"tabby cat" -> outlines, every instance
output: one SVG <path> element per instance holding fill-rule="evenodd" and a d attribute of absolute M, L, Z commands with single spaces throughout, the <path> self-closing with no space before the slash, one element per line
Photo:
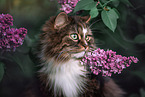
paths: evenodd
<path fill-rule="evenodd" d="M 46 97 L 122 97 L 123 93 L 123 91 L 115 84 L 113 80 L 107 77 L 97 76 L 92 74 L 87 67 L 80 65 L 80 61 L 81 59 L 86 53 L 87 52 L 92 49 L 96 49 L 96 47 L 94 43 L 94 40 L 93 35 L 88 25 L 90 25 L 88 23 L 90 18 L 87 16 L 82 17 L 80 16 L 68 16 L 66 13 L 62 12 L 57 16 L 55 17 L 51 17 L 50 20 L 46 22 L 42 29 L 43 33 L 40 36 L 40 44 L 39 46 L 40 50 L 39 54 L 38 54 L 42 64 L 41 65 L 42 67 L 39 72 L 39 78 L 41 82 L 42 87 L 43 87 L 42 91 L 45 92 Z"/>

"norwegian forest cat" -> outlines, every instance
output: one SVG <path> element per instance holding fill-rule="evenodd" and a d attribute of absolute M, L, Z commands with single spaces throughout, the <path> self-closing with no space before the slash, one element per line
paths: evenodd
<path fill-rule="evenodd" d="M 39 54 L 38 54 L 42 64 L 41 63 L 41 68 L 39 72 L 39 77 L 41 84 L 41 89 L 39 89 L 43 92 L 44 96 L 40 96 L 32 94 L 31 95 L 33 96 L 26 96 L 29 97 L 123 97 L 124 92 L 116 85 L 112 79 L 107 77 L 103 77 L 100 75 L 97 76 L 92 74 L 88 69 L 88 67 L 83 67 L 85 66 L 80 65 L 80 60 L 85 54 L 87 52 L 91 49 L 96 49 L 92 32 L 88 25 L 88 22 L 90 18 L 86 16 L 85 17 L 77 16 L 68 16 L 66 13 L 62 12 L 57 16 L 55 17 L 51 17 L 49 21 L 46 22 L 43 27 L 42 30 L 43 33 L 40 35 Z"/>

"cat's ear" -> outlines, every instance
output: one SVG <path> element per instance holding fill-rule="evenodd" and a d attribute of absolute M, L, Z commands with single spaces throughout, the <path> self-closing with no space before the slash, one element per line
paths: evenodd
<path fill-rule="evenodd" d="M 84 16 L 80 18 L 86 23 L 88 23 L 90 21 L 91 17 L 92 16 Z"/>
<path fill-rule="evenodd" d="M 60 15 L 59 13 L 55 20 L 54 27 L 55 29 L 59 29 L 66 26 L 68 21 L 68 17 L 66 13 L 65 12 L 61 12 Z"/>

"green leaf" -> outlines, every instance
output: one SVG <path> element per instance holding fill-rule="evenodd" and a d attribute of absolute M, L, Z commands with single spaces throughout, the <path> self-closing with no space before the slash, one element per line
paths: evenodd
<path fill-rule="evenodd" d="M 4 65 L 1 61 L 0 63 L 0 82 L 2 80 L 4 73 L 4 66 L 3 68 Z"/>
<path fill-rule="evenodd" d="M 136 36 L 134 40 L 136 43 L 143 44 L 145 43 L 145 34 L 140 34 Z"/>
<path fill-rule="evenodd" d="M 28 48 L 29 47 L 33 46 L 33 40 L 27 35 L 26 34 L 25 40 L 27 44 Z"/>
<path fill-rule="evenodd" d="M 18 64 L 25 75 L 26 76 L 31 77 L 33 75 L 33 71 L 35 68 L 34 69 L 34 64 L 30 58 L 29 55 L 24 55 L 21 53 L 16 53 L 12 56 L 10 57 Z"/>
<path fill-rule="evenodd" d="M 116 9 L 112 9 L 108 8 L 110 10 L 108 11 L 104 10 L 101 12 L 101 16 L 104 23 L 108 28 L 114 32 L 116 28 L 117 24 L 117 20 L 119 17 L 115 10 Z"/>
<path fill-rule="evenodd" d="M 116 8 L 114 8 L 112 9 L 116 12 L 117 18 L 118 19 L 120 15 L 120 14 Z"/>
<path fill-rule="evenodd" d="M 95 7 L 91 9 L 90 14 L 91 18 L 93 18 L 97 16 L 98 16 L 99 12 L 98 14 L 98 9 Z"/>
<path fill-rule="evenodd" d="M 118 7 L 120 2 L 119 0 L 112 0 L 112 4 L 116 7 Z"/>
<path fill-rule="evenodd" d="M 96 6 L 97 2 L 94 2 L 94 0 L 80 0 L 77 4 L 74 10 L 74 13 L 80 10 L 90 10 L 94 7 Z"/>

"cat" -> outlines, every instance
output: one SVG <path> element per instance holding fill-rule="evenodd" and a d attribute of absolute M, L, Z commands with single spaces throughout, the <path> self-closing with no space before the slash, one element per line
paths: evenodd
<path fill-rule="evenodd" d="M 41 69 L 38 71 L 39 79 L 41 83 L 41 87 L 42 87 L 41 91 L 43 91 L 46 97 L 123 97 L 124 92 L 119 87 L 111 78 L 107 77 L 103 77 L 100 75 L 96 76 L 90 72 L 88 67 L 81 65 L 80 62 L 81 58 L 84 57 L 85 54 L 92 49 L 96 49 L 96 45 L 94 44 L 94 40 L 93 35 L 90 28 L 89 27 L 89 23 L 90 17 L 88 16 L 80 17 L 82 16 L 69 16 L 64 12 L 62 12 L 57 15 L 58 16 L 52 17 L 46 22 L 42 28 L 42 32 L 43 32 L 40 36 L 39 51 L 38 55 L 41 61 Z M 38 95 L 36 96 L 31 96 L 34 97 L 38 97 Z"/>

